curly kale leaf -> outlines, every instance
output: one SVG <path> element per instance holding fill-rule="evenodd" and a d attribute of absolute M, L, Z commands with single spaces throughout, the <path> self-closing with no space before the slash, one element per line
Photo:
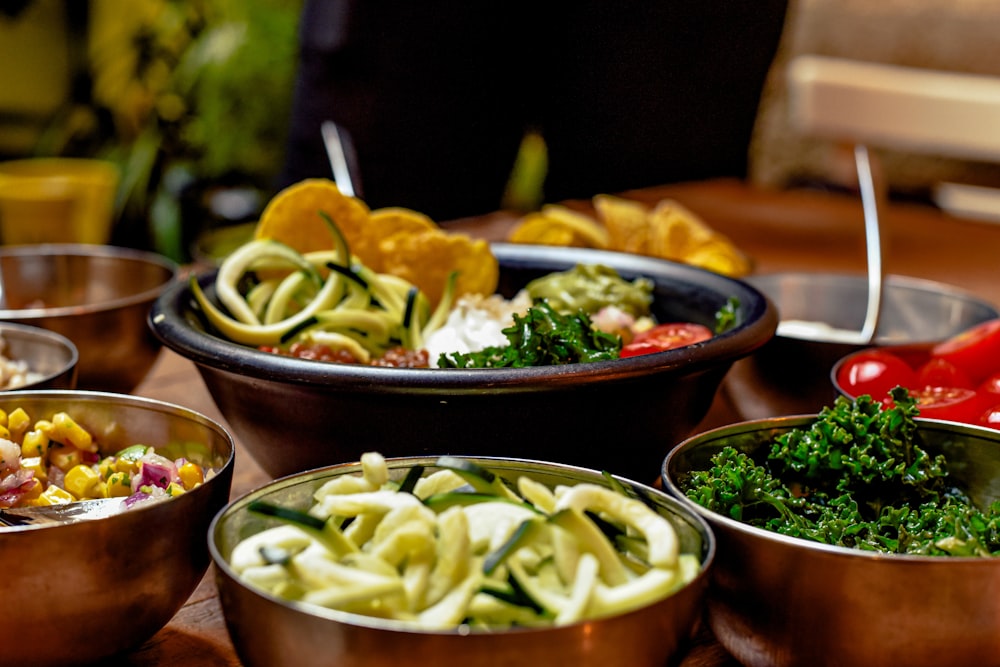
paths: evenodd
<path fill-rule="evenodd" d="M 575 314 L 565 315 L 559 313 L 544 300 L 538 302 L 523 315 L 514 315 L 514 324 L 502 330 L 510 343 L 506 346 L 490 346 L 481 351 L 468 353 L 447 353 L 440 356 L 438 364 L 441 368 L 523 367 L 570 364 L 615 359 L 619 357 L 622 342 L 619 336 L 603 332 L 593 327 L 590 318 L 582 311 Z"/>
<path fill-rule="evenodd" d="M 760 461 L 730 446 L 713 455 L 710 468 L 690 473 L 681 485 L 686 495 L 697 503 L 717 513 L 763 529 L 828 544 L 880 552 L 931 555 L 981 556 L 1000 555 L 1000 500 L 981 511 L 949 480 L 943 455 L 932 456 L 920 446 L 915 420 L 915 402 L 903 388 L 891 391 L 895 406 L 884 410 L 867 395 L 853 402 L 839 398 L 833 406 L 822 411 L 808 428 L 790 430 L 759 450 Z"/>

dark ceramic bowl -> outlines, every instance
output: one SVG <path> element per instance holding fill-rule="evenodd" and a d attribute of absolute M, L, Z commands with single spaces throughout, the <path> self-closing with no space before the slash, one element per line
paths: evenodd
<path fill-rule="evenodd" d="M 655 480 L 664 453 L 689 433 L 705 416 L 730 365 L 764 344 L 774 334 L 778 314 L 767 299 L 746 283 L 685 265 L 632 255 L 566 248 L 497 244 L 493 246 L 500 265 L 500 292 L 509 298 L 534 278 L 583 263 L 611 265 L 627 280 L 645 275 L 655 283 L 654 313 L 660 321 L 691 321 L 713 326 L 715 314 L 731 296 L 738 298 L 740 324 L 729 332 L 693 346 L 628 359 L 552 367 L 485 369 L 405 369 L 321 363 L 270 354 L 229 342 L 208 332 L 192 305 L 192 294 L 187 283 L 173 286 L 153 305 L 149 324 L 166 347 L 195 362 L 216 404 L 240 441 L 268 473 L 278 476 L 332 464 L 355 461 L 366 451 L 378 451 L 389 457 L 424 455 L 497 455 L 548 460 L 608 471 L 641 481 Z M 214 272 L 198 278 L 207 290 L 214 282 Z"/>
<path fill-rule="evenodd" d="M 79 356 L 76 346 L 68 339 L 60 334 L 37 327 L 11 323 L 0 323 L 0 338 L 4 340 L 3 355 L 11 362 L 24 365 L 28 372 L 37 374 L 25 384 L 9 387 L 9 377 L 5 374 L 3 388 L 8 390 L 49 389 L 75 389 L 77 382 L 77 367 Z"/>
<path fill-rule="evenodd" d="M 714 538 L 704 521 L 673 498 L 657 489 L 619 478 L 618 482 L 638 493 L 652 509 L 674 525 L 683 552 L 697 554 L 702 565 L 700 574 L 670 596 L 621 614 L 551 628 L 520 628 L 495 632 L 417 630 L 392 621 L 304 604 L 273 596 L 243 582 L 228 561 L 237 542 L 275 523 L 250 512 L 247 507 L 256 499 L 305 510 L 313 503 L 312 494 L 324 483 L 341 476 L 360 472 L 361 464 L 345 464 L 286 477 L 237 499 L 215 517 L 208 536 L 226 624 L 242 662 L 249 667 L 370 667 L 385 665 L 428 667 L 450 664 L 483 667 L 508 667 L 516 665 L 556 665 L 661 666 L 678 660 L 699 620 L 714 553 Z M 523 475 L 549 487 L 586 482 L 608 487 L 610 481 L 597 471 L 542 462 L 479 457 L 473 461 L 513 483 Z M 391 477 L 399 481 L 413 465 L 424 465 L 429 473 L 434 470 L 435 458 L 388 459 Z"/>
<path fill-rule="evenodd" d="M 662 473 L 665 489 L 707 520 L 717 540 L 717 553 L 706 603 L 709 623 L 717 639 L 741 664 L 750 667 L 792 666 L 953 667 L 1000 665 L 1000 558 L 948 557 L 883 554 L 823 544 L 755 528 L 702 507 L 683 495 L 684 479 L 691 471 L 707 469 L 712 455 L 728 444 L 749 454 L 767 445 L 779 434 L 794 428 L 804 428 L 815 419 L 815 415 L 746 421 L 696 435 L 676 447 L 665 459 Z M 927 452 L 945 454 L 950 472 L 980 508 L 1000 499 L 1000 432 L 956 423 L 918 419 L 918 436 Z"/>

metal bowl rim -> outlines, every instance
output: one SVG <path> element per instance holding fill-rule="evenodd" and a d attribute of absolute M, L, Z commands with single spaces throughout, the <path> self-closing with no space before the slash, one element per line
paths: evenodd
<path fill-rule="evenodd" d="M 131 295 L 120 297 L 107 301 L 83 305 L 46 308 L 0 309 L 0 320 L 26 320 L 79 315 L 97 313 L 151 301 L 160 295 L 164 289 L 172 284 L 180 274 L 180 267 L 176 262 L 157 253 L 119 246 L 69 243 L 71 244 L 44 244 L 6 247 L 0 249 L 0 258 L 7 256 L 69 256 L 89 258 L 94 257 L 113 260 L 127 259 L 163 269 L 167 274 L 167 278 L 157 286 Z"/>
<path fill-rule="evenodd" d="M 41 340 L 63 349 L 69 354 L 69 361 L 60 368 L 42 376 L 37 380 L 28 385 L 12 389 L 0 390 L 4 392 L 17 391 L 29 391 L 35 386 L 47 382 L 60 375 L 72 370 L 79 362 L 79 350 L 73 342 L 61 334 L 41 327 L 15 322 L 0 322 L 0 339 L 8 331 L 14 331 L 24 334 L 26 341 L 30 338 Z"/>
<path fill-rule="evenodd" d="M 661 477 L 664 490 L 692 511 L 705 518 L 710 525 L 717 525 L 726 530 L 742 534 L 756 541 L 773 543 L 839 558 L 848 558 L 897 563 L 904 565 L 923 565 L 948 562 L 969 565 L 981 563 L 978 567 L 995 567 L 1000 557 L 926 556 L 922 555 L 881 553 L 821 543 L 782 534 L 746 524 L 705 508 L 687 497 L 679 487 L 672 473 L 673 462 L 702 443 L 721 439 L 726 436 L 764 430 L 788 430 L 808 425 L 817 418 L 817 414 L 803 414 L 750 420 L 713 428 L 684 439 L 666 455 L 661 470 Z M 920 428 L 964 433 L 996 442 L 1000 447 L 1000 431 L 958 422 L 934 419 L 917 418 L 916 422 Z"/>
<path fill-rule="evenodd" d="M 135 395 L 86 390 L 73 390 L 59 389 L 43 390 L 20 390 L 0 392 L 0 403 L 13 402 L 23 399 L 34 399 L 51 400 L 55 402 L 66 401 L 120 404 L 127 408 L 140 408 L 154 411 L 167 416 L 183 418 L 209 428 L 221 436 L 228 449 L 225 453 L 225 461 L 214 470 L 215 474 L 201 485 L 187 493 L 207 493 L 211 481 L 222 476 L 223 472 L 233 468 L 235 460 L 236 441 L 228 429 L 215 420 L 193 409 L 161 400 Z M 49 524 L 3 527 L 0 531 L 0 540 L 6 535 L 34 532 L 42 530 L 57 530 L 65 526 Z M 132 517 L 136 513 L 154 509 L 158 506 L 183 498 L 186 493 L 176 497 L 152 503 L 142 504 L 128 510 L 127 514 Z M 124 513 L 97 520 L 103 522 L 111 522 L 121 517 Z"/>
<path fill-rule="evenodd" d="M 470 633 L 459 630 L 444 631 L 415 628 L 401 622 L 334 610 L 287 600 L 249 586 L 235 573 L 220 552 L 217 537 L 221 524 L 238 512 L 245 511 L 245 506 L 255 499 L 286 488 L 309 483 L 315 480 L 362 471 L 361 462 L 335 464 L 295 473 L 277 478 L 230 501 L 213 518 L 208 528 L 207 537 L 210 556 L 215 567 L 237 586 L 260 598 L 294 613 L 355 627 L 407 634 L 431 635 L 444 637 L 463 636 Z M 613 478 L 626 485 L 653 496 L 696 528 L 702 541 L 705 554 L 696 577 L 669 596 L 616 616 L 640 613 L 705 580 L 714 562 L 716 553 L 716 538 L 708 520 L 666 492 L 620 476 L 611 474 Z M 507 471 L 522 468 L 533 468 L 549 474 L 561 474 L 572 479 L 576 475 L 584 477 L 604 478 L 603 474 L 595 470 L 567 464 L 529 459 L 462 455 L 462 459 L 488 467 L 492 465 Z M 410 467 L 417 465 L 434 466 L 439 456 L 409 456 L 385 458 L 390 469 Z M 568 625 L 537 628 L 514 628 L 498 633 L 503 635 L 547 632 L 600 621 L 605 619 L 592 619 Z"/>

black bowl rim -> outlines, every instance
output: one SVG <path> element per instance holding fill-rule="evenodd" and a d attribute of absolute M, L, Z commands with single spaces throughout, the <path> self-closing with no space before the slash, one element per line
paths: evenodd
<path fill-rule="evenodd" d="M 34 382 L 20 387 L 0 390 L 4 392 L 9 391 L 28 391 L 72 370 L 79 362 L 79 350 L 73 342 L 61 334 L 44 328 L 21 323 L 0 321 L 0 337 L 4 337 L 7 332 L 16 332 L 21 334 L 26 338 L 32 338 L 63 349 L 69 353 L 69 360 L 62 367 L 42 376 Z"/>
<path fill-rule="evenodd" d="M 0 258 L 10 256 L 61 256 L 98 257 L 108 259 L 126 259 L 159 267 L 167 273 L 167 277 L 160 285 L 137 293 L 98 303 L 49 308 L 0 309 L 0 320 L 14 320 L 19 321 L 78 315 L 107 311 L 152 301 L 163 293 L 164 288 L 175 282 L 180 273 L 179 264 L 168 257 L 153 252 L 118 246 L 90 244 L 55 243 L 33 245 L 13 246 L 0 248 Z"/>
<path fill-rule="evenodd" d="M 679 371 L 688 376 L 746 356 L 766 343 L 775 333 L 778 318 L 776 308 L 766 296 L 748 283 L 692 266 L 638 255 L 587 249 L 495 243 L 491 246 L 501 265 L 551 260 L 555 271 L 581 264 L 608 264 L 636 275 L 664 274 L 695 277 L 720 293 L 738 296 L 748 312 L 745 321 L 738 326 L 703 343 L 652 354 L 623 359 L 562 366 L 486 369 L 407 369 L 347 364 L 313 363 L 260 351 L 193 329 L 182 316 L 191 302 L 190 287 L 184 280 L 170 287 L 154 302 L 149 315 L 149 325 L 162 344 L 199 365 L 246 376 L 301 385 L 335 386 L 360 392 L 472 390 L 541 391 L 605 382 L 610 378 L 621 380 Z M 201 284 L 209 284 L 217 272 L 213 270 L 197 276 Z"/>
<path fill-rule="evenodd" d="M 208 528 L 207 537 L 209 552 L 214 566 L 237 585 L 245 588 L 255 595 L 296 613 L 347 625 L 402 634 L 419 634 L 462 637 L 466 633 L 461 630 L 430 630 L 417 628 L 395 621 L 299 603 L 275 596 L 255 588 L 243 582 L 220 552 L 216 537 L 219 524 L 254 499 L 285 487 L 303 483 L 302 478 L 359 472 L 362 468 L 361 462 L 347 462 L 306 470 L 277 478 L 230 501 L 215 514 Z M 665 602 L 682 590 L 695 586 L 709 575 L 713 567 L 717 551 L 717 539 L 709 522 L 700 514 L 664 491 L 611 473 L 610 477 L 643 496 L 656 496 L 697 529 L 703 541 L 704 557 L 700 562 L 699 572 L 692 580 L 666 597 L 618 615 L 640 614 L 654 605 Z M 505 471 L 534 467 L 547 474 L 563 474 L 568 478 L 582 475 L 606 480 L 608 475 L 593 469 L 568 464 L 531 459 L 490 456 L 463 456 L 461 458 L 488 468 L 491 464 L 502 463 Z M 389 468 L 412 467 L 416 465 L 434 466 L 438 456 L 423 456 L 386 457 Z M 525 627 L 506 630 L 503 634 L 550 632 L 605 620 L 598 618 L 562 626 Z"/>
<path fill-rule="evenodd" d="M 835 558 L 849 558 L 917 565 L 944 563 L 983 564 L 979 567 L 995 567 L 1000 558 L 949 556 L 931 556 L 874 552 L 822 543 L 785 535 L 746 524 L 703 507 L 686 496 L 671 473 L 673 461 L 681 458 L 690 450 L 705 442 L 719 439 L 723 437 L 761 430 L 787 430 L 806 426 L 817 418 L 818 414 L 803 414 L 750 420 L 714 428 L 694 435 L 682 441 L 667 454 L 661 467 L 661 478 L 663 489 L 691 510 L 703 517 L 717 531 L 722 530 L 744 535 L 758 542 L 767 542 Z M 920 429 L 963 433 L 996 442 L 1000 447 L 1000 431 L 963 423 L 936 419 L 915 418 Z"/>

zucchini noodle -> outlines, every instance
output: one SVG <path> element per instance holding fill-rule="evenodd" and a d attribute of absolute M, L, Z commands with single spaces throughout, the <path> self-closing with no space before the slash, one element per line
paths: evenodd
<path fill-rule="evenodd" d="M 442 300 L 433 311 L 425 294 L 407 281 L 394 275 L 380 274 L 357 262 L 339 231 L 331 224 L 336 249 L 302 254 L 287 245 L 268 239 L 255 239 L 243 245 L 222 262 L 214 283 L 218 306 L 210 300 L 193 275 L 190 284 L 195 300 L 208 321 L 221 335 L 234 342 L 256 347 L 285 345 L 300 342 L 324 345 L 334 350 L 345 350 L 362 363 L 382 356 L 387 350 L 400 346 L 410 350 L 421 350 L 426 336 L 443 324 L 454 300 L 457 274 L 450 275 Z"/>
<path fill-rule="evenodd" d="M 521 476 L 514 485 L 475 463 L 447 456 L 436 460 L 437 470 L 414 481 L 412 473 L 401 483 L 390 480 L 385 460 L 375 452 L 362 456 L 362 473 L 332 478 L 316 490 L 307 513 L 257 500 L 247 510 L 279 519 L 279 523 L 241 540 L 230 553 L 229 564 L 245 584 L 275 596 L 347 612 L 390 619 L 424 630 L 447 630 L 462 627 L 490 631 L 516 626 L 542 627 L 568 624 L 631 611 L 665 598 L 695 578 L 702 568 L 696 554 L 681 552 L 673 523 L 637 499 L 592 482 L 551 488 Z"/>

